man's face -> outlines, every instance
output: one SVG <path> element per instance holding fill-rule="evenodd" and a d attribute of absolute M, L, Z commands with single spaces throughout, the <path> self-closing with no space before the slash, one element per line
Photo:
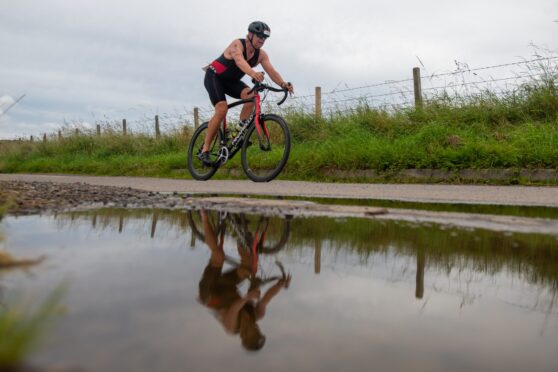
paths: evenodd
<path fill-rule="evenodd" d="M 264 44 L 266 40 L 266 39 L 264 36 L 263 38 L 259 36 L 254 34 L 253 40 L 253 44 L 256 49 L 260 49 Z"/>

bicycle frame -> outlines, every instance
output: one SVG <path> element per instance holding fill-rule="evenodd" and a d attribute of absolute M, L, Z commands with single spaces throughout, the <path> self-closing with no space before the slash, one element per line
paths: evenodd
<path fill-rule="evenodd" d="M 261 110 L 261 98 L 258 91 L 254 91 L 254 97 L 246 99 L 239 100 L 227 105 L 228 109 L 241 105 L 248 103 L 254 103 L 255 105 L 254 116 L 253 120 L 255 120 L 255 124 L 259 139 L 262 139 L 262 126 L 260 122 Z M 227 125 L 226 120 L 226 115 L 223 121 L 223 133 L 226 133 L 226 129 Z M 263 126 L 266 136 L 269 136 L 266 126 Z M 221 141 L 222 146 L 226 145 L 225 137 Z"/>

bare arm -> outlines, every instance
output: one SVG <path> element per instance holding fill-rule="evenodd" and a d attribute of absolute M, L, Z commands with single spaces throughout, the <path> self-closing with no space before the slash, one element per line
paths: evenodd
<path fill-rule="evenodd" d="M 290 273 L 289 275 L 277 281 L 273 286 L 268 289 L 256 306 L 256 313 L 257 319 L 261 319 L 265 314 L 267 306 L 273 298 L 279 293 L 282 288 L 286 288 L 290 281 Z"/>

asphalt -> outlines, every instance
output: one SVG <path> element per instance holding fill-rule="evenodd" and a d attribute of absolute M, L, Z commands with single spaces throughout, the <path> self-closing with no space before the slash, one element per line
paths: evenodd
<path fill-rule="evenodd" d="M 364 199 L 408 201 L 417 202 L 502 205 L 558 207 L 558 187 L 502 186 L 421 184 L 374 184 L 328 183 L 276 180 L 269 183 L 258 183 L 242 180 L 212 180 L 203 182 L 197 181 L 160 178 L 131 177 L 84 176 L 76 175 L 0 174 L 0 180 L 15 180 L 31 182 L 36 181 L 66 183 L 84 183 L 100 186 L 128 187 L 140 190 L 158 192 L 174 192 L 192 194 L 237 195 L 259 195 Z"/>

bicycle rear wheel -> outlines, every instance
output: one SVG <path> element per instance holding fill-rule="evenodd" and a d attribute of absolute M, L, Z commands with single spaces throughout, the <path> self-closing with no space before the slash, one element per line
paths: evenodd
<path fill-rule="evenodd" d="M 276 115 L 263 115 L 261 121 L 261 134 L 256 130 L 255 123 L 248 128 L 246 136 L 242 146 L 242 158 L 241 156 L 243 170 L 250 179 L 256 182 L 267 182 L 273 180 L 282 170 L 287 162 L 289 156 L 291 141 L 289 128 L 283 118 Z"/>
<path fill-rule="evenodd" d="M 222 131 L 219 127 L 219 130 L 212 142 L 209 149 L 211 159 L 216 165 L 209 167 L 204 165 L 199 156 L 202 150 L 205 138 L 207 136 L 208 128 L 208 123 L 206 122 L 201 125 L 194 133 L 190 142 L 187 154 L 187 158 L 188 168 L 193 178 L 197 180 L 208 180 L 215 174 L 219 166 L 216 160 L 217 160 L 220 147 L 219 140 L 222 135 Z"/>

